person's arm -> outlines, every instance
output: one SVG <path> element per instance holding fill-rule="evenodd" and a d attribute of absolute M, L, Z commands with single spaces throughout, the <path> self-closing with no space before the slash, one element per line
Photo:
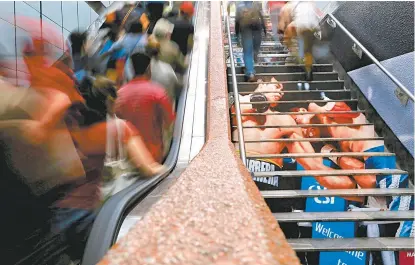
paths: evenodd
<path fill-rule="evenodd" d="M 127 152 L 132 162 L 135 166 L 141 170 L 145 177 L 150 177 L 158 174 L 162 172 L 165 168 L 165 166 L 160 164 L 156 162 L 149 150 L 147 148 L 142 138 L 139 134 L 134 134 L 136 135 L 130 137 L 126 143 Z"/>
<path fill-rule="evenodd" d="M 365 167 L 364 163 L 361 161 L 355 158 L 351 157 L 339 157 L 337 161 L 339 166 L 343 169 L 364 169 Z M 358 176 L 353 176 L 356 182 L 360 187 L 364 189 L 371 188 L 375 188 L 376 186 L 376 175 L 360 175 Z"/>
<path fill-rule="evenodd" d="M 320 184 L 328 189 L 352 189 L 356 188 L 355 182 L 347 176 L 328 176 L 330 177 L 322 176 L 315 176 L 315 178 Z M 332 171 L 336 170 L 324 165 L 322 157 L 314 157 L 312 158 L 296 158 L 297 162 L 303 166 L 305 170 L 320 170 Z M 298 142 L 287 143 L 288 153 L 316 153 L 310 142 Z M 300 139 L 304 138 L 297 133 L 293 133 L 288 139 Z"/>

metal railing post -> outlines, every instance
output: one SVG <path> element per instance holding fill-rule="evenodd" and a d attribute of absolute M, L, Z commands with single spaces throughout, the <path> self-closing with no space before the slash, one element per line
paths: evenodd
<path fill-rule="evenodd" d="M 236 113 L 237 125 L 239 144 L 239 151 L 242 162 L 246 167 L 246 155 L 244 137 L 243 133 L 241 113 L 239 97 L 239 93 L 237 85 L 236 73 L 235 68 L 233 51 L 232 46 L 232 42 L 230 28 L 229 16 L 226 5 L 223 9 L 225 16 L 225 21 L 227 33 L 229 49 L 230 59 L 232 78 L 232 87 L 235 100 L 235 104 L 234 102 Z"/>
<path fill-rule="evenodd" d="M 344 26 L 331 14 L 326 15 L 331 19 L 339 26 L 341 30 L 343 30 L 350 39 L 373 61 L 390 79 L 408 96 L 413 102 L 415 101 L 415 97 L 414 96 L 405 85 L 404 85 L 393 75 L 368 51 Z"/>

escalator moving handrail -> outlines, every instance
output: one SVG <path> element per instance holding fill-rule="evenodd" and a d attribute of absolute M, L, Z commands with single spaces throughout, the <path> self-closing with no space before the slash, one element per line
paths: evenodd
<path fill-rule="evenodd" d="M 139 179 L 130 186 L 111 197 L 101 208 L 95 220 L 88 239 L 82 261 L 82 265 L 92 265 L 96 264 L 100 261 L 115 242 L 126 211 L 134 205 L 147 194 L 147 192 L 153 188 L 171 173 L 177 163 L 184 119 L 185 105 L 187 97 L 189 80 L 191 67 L 189 66 L 186 73 L 187 78 L 184 83 L 182 92 L 179 100 L 171 147 L 168 155 L 164 163 L 167 169 L 163 172 L 149 179 Z M 193 51 L 190 57 L 193 61 Z M 198 7 L 196 7 L 196 14 L 198 14 Z"/>
<path fill-rule="evenodd" d="M 233 50 L 232 45 L 232 41 L 230 29 L 229 15 L 226 8 L 222 8 L 225 15 L 225 19 L 227 35 L 229 47 L 230 62 L 231 66 L 232 80 L 232 85 L 235 104 L 234 103 L 235 109 L 237 122 L 237 126 L 239 143 L 239 147 L 241 159 L 244 165 L 246 166 L 246 155 L 244 137 L 242 123 L 240 104 L 239 97 L 239 93 L 237 83 L 235 67 Z"/>
<path fill-rule="evenodd" d="M 393 75 L 374 57 L 374 55 L 369 52 L 346 28 L 344 25 L 335 18 L 333 14 L 327 14 L 322 20 L 322 21 L 326 22 L 328 18 L 332 19 L 349 38 L 367 55 L 369 59 L 379 67 L 399 88 L 414 102 L 415 100 L 415 96 L 410 92 L 408 88 L 404 85 Z"/>

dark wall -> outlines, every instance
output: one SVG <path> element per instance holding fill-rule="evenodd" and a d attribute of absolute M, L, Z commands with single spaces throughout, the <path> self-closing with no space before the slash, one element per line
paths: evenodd
<path fill-rule="evenodd" d="M 357 2 L 353 1 L 347 1 L 342 3 L 338 9 L 333 14 L 376 58 L 380 61 L 414 51 L 414 2 L 383 2 L 361 1 Z M 331 50 L 343 66 L 346 71 L 353 70 L 372 63 L 364 54 L 360 60 L 351 49 L 353 43 L 338 26 L 332 33 Z"/>

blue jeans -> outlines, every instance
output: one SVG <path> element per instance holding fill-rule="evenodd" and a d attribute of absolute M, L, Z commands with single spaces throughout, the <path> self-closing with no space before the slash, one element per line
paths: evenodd
<path fill-rule="evenodd" d="M 270 18 L 272 26 L 272 31 L 274 40 L 277 44 L 280 43 L 280 40 L 278 36 L 278 19 L 280 11 L 280 9 L 279 8 L 275 8 L 271 10 L 270 11 Z"/>
<path fill-rule="evenodd" d="M 243 48 L 243 52 L 245 67 L 245 76 L 249 77 L 250 76 L 255 74 L 254 63 L 254 54 L 257 54 L 259 51 L 261 43 L 261 30 L 252 30 L 248 28 L 244 29 L 242 29 L 240 34 L 242 46 Z"/>

